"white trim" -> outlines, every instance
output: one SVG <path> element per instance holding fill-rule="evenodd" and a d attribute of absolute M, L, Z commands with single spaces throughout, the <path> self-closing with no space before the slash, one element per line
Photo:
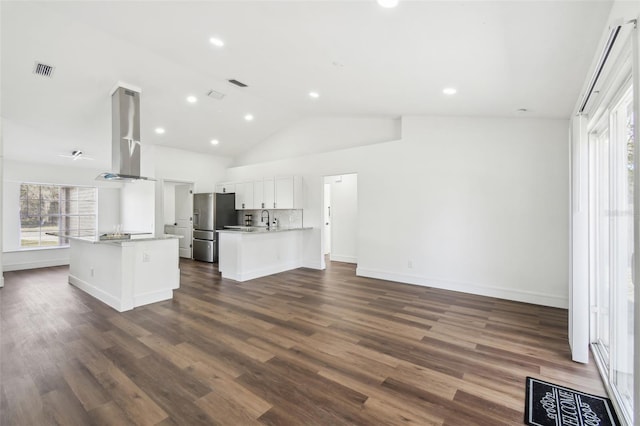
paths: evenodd
<path fill-rule="evenodd" d="M 3 271 L 13 271 L 33 269 L 49 267 L 69 265 L 69 259 L 54 259 L 50 260 L 45 260 L 37 261 L 6 264 L 3 265 Z"/>
<path fill-rule="evenodd" d="M 163 301 L 173 299 L 173 289 L 164 289 L 158 291 L 150 292 L 134 296 L 134 307 L 140 306 Z"/>
<path fill-rule="evenodd" d="M 618 403 L 618 399 L 614 397 L 614 391 L 611 386 L 609 381 L 605 379 L 608 375 L 604 361 L 600 355 L 600 352 L 595 348 L 595 344 L 591 342 L 590 346 L 591 352 L 599 373 L 603 379 L 602 380 L 603 386 L 605 389 L 605 391 L 609 398 L 617 415 L 618 420 L 622 422 L 622 426 L 633 426 L 633 423 L 629 423 L 629 419 L 628 419 Z"/>
<path fill-rule="evenodd" d="M 0 288 L 4 287 L 4 278 L 1 274 L 0 277 Z"/>
<path fill-rule="evenodd" d="M 18 253 L 33 252 L 51 250 L 58 250 L 69 249 L 70 245 L 68 243 L 67 245 L 57 246 L 38 246 L 19 248 L 11 250 L 4 251 L 3 253 Z"/>
<path fill-rule="evenodd" d="M 231 276 L 222 271 L 222 278 L 231 279 L 240 282 L 275 274 L 295 269 L 302 267 L 301 262 L 297 261 L 295 262 L 290 262 L 267 267 L 244 272 L 242 273 L 237 273 Z"/>
<path fill-rule="evenodd" d="M 634 166 L 637 171 L 640 164 L 640 159 L 637 157 L 640 152 L 640 138 L 639 134 L 640 116 L 640 31 L 638 28 L 638 20 L 640 17 L 635 17 L 636 21 L 632 33 L 632 72 L 634 128 Z M 634 305 L 634 343 L 633 341 L 635 357 L 633 367 L 634 381 L 633 402 L 634 410 L 632 422 L 640 426 L 640 315 L 640 291 L 638 291 L 638 284 L 634 277 L 634 283 L 636 288 Z M 634 247 L 633 264 L 636 272 L 640 264 L 640 233 L 635 223 L 634 228 Z M 640 181 L 640 177 L 637 172 L 634 177 L 635 192 L 634 197 L 634 212 L 636 216 L 640 209 L 640 195 L 638 192 L 638 184 Z"/>
<path fill-rule="evenodd" d="M 132 307 L 125 309 L 121 304 L 119 299 L 81 279 L 75 276 L 70 274 L 68 280 L 69 283 L 82 290 L 104 303 L 111 307 L 120 312 L 131 309 Z"/>
<path fill-rule="evenodd" d="M 426 277 L 414 275 L 401 274 L 358 267 L 355 275 L 360 276 L 380 279 L 402 283 L 424 286 L 484 296 L 492 297 L 514 301 L 565 309 L 568 307 L 568 301 L 566 297 L 562 297 L 527 291 L 508 289 L 496 287 L 479 286 L 475 284 L 454 282 L 430 279 Z"/>
<path fill-rule="evenodd" d="M 332 253 L 330 253 L 330 260 L 333 261 L 357 264 L 357 257 L 353 256 L 349 256 L 335 255 Z"/>
<path fill-rule="evenodd" d="M 313 261 L 304 261 L 301 267 L 319 270 L 323 270 L 327 268 L 326 267 L 325 265 L 323 265 L 321 261 L 311 260 Z"/>
<path fill-rule="evenodd" d="M 126 89 L 131 90 L 140 94 L 142 93 L 142 89 L 139 87 L 122 81 L 118 81 L 113 87 L 110 91 L 109 95 L 112 96 L 117 90 L 117 89 L 121 87 Z"/>

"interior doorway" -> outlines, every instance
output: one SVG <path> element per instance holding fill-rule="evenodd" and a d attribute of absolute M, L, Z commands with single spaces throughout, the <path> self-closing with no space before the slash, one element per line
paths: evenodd
<path fill-rule="evenodd" d="M 164 227 L 164 233 L 178 235 L 182 237 L 179 241 L 179 256 L 185 258 L 192 259 L 192 233 L 193 191 L 193 183 L 188 182 L 170 181 L 164 181 L 163 187 Z"/>
<path fill-rule="evenodd" d="M 342 262 L 357 263 L 358 198 L 358 182 L 356 173 L 327 176 L 324 179 L 324 206 L 323 253 L 329 256 L 329 260 Z"/>

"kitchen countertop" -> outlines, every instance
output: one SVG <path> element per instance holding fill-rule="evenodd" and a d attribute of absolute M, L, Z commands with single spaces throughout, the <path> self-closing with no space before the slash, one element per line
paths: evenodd
<path fill-rule="evenodd" d="M 307 230 L 314 229 L 311 227 L 296 227 L 292 228 L 286 227 L 275 227 L 266 228 L 268 227 L 246 226 L 224 226 L 228 229 L 218 230 L 215 232 L 222 233 L 259 234 L 266 233 L 270 233 L 283 232 L 294 231 Z"/>
<path fill-rule="evenodd" d="M 99 244 L 122 245 L 125 243 L 132 243 L 148 241 L 152 241 L 174 239 L 184 238 L 178 235 L 164 234 L 163 235 L 145 234 L 132 235 L 132 238 L 114 239 L 100 240 L 99 236 L 85 237 L 69 236 L 54 232 L 48 232 L 47 235 L 49 235 L 66 238 L 70 240 L 81 241 L 92 244 Z"/>

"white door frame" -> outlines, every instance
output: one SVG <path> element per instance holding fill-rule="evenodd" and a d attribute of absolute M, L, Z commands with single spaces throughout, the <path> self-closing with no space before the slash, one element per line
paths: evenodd
<path fill-rule="evenodd" d="M 331 234 L 329 244 L 330 260 L 334 260 L 351 263 L 357 263 L 357 253 L 359 252 L 358 241 L 358 228 L 354 229 L 355 235 L 356 252 L 355 256 L 343 257 L 336 254 L 334 249 L 335 235 L 335 218 L 338 217 L 334 213 L 338 209 L 333 201 L 334 197 L 333 189 L 331 188 L 329 206 L 326 204 L 325 195 L 325 189 L 324 185 L 328 178 L 334 179 L 349 175 L 354 175 L 358 177 L 360 173 L 351 171 L 353 172 L 337 173 L 323 176 L 322 181 L 322 187 L 321 191 L 323 198 L 323 212 L 321 218 L 323 226 L 322 235 L 322 257 L 324 261 L 325 252 L 326 252 L 325 244 L 326 244 L 324 233 L 324 215 L 328 207 L 331 206 L 331 217 L 330 230 Z M 359 215 L 359 209 L 358 207 L 356 215 Z M 334 254 L 339 257 L 336 259 L 334 258 Z M 358 187 L 356 185 L 356 193 Z M 357 218 L 355 223 L 358 223 Z"/>
<path fill-rule="evenodd" d="M 331 220 L 332 222 L 331 213 L 331 185 L 325 182 L 323 195 L 324 199 L 323 218 L 323 235 L 324 239 L 323 250 L 323 256 L 329 254 L 331 250 Z"/>
<path fill-rule="evenodd" d="M 166 184 L 170 184 L 174 187 L 178 185 L 189 185 L 191 193 L 190 194 L 191 197 L 190 202 L 192 211 L 193 207 L 193 195 L 195 188 L 195 183 L 191 181 L 180 180 L 176 179 L 163 179 L 161 183 L 162 183 L 160 190 L 160 201 L 159 206 L 161 206 L 161 225 L 164 231 L 164 225 L 166 224 L 164 208 L 165 196 L 165 188 Z M 187 227 L 188 229 L 183 239 L 187 240 L 182 242 L 187 244 L 190 249 L 191 255 L 186 258 L 192 258 L 192 221 L 191 226 Z"/>

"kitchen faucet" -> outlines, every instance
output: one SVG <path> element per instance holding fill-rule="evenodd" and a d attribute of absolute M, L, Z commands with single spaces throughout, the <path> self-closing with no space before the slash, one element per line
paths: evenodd
<path fill-rule="evenodd" d="M 269 217 L 269 212 L 267 210 L 263 210 L 261 214 L 261 222 L 265 223 L 264 222 L 264 213 L 268 214 L 267 215 L 267 220 L 266 225 L 268 229 L 269 227 L 270 222 Z"/>

